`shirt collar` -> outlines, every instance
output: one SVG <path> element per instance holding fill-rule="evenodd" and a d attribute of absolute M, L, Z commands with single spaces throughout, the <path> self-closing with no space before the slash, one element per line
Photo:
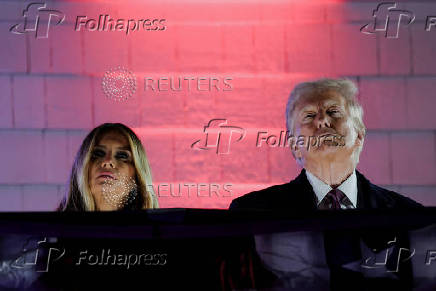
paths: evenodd
<path fill-rule="evenodd" d="M 356 174 L 354 169 L 352 173 L 340 186 L 339 184 L 338 189 L 342 191 L 347 197 L 351 202 L 356 209 L 357 205 L 357 179 Z M 305 172 L 308 180 L 312 187 L 318 200 L 318 205 L 330 190 L 331 191 L 333 188 L 308 171 L 306 170 Z"/>

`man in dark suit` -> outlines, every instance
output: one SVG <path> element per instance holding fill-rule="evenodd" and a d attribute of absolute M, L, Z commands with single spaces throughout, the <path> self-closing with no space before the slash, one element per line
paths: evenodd
<path fill-rule="evenodd" d="M 371 183 L 360 173 L 356 169 L 364 142 L 366 130 L 362 120 L 363 110 L 356 97 L 358 88 L 348 79 L 321 79 L 316 81 L 298 84 L 291 93 L 286 107 L 286 119 L 287 129 L 290 134 L 288 140 L 292 153 L 298 164 L 303 169 L 298 177 L 289 183 L 272 187 L 259 191 L 247 194 L 232 201 L 230 208 L 235 209 L 247 208 L 264 209 L 299 209 L 394 208 L 416 207 L 420 205 L 412 200 L 392 191 L 377 186 Z"/>
<path fill-rule="evenodd" d="M 347 209 L 360 208 L 364 209 L 383 208 L 391 208 L 404 209 L 422 207 L 419 203 L 392 191 L 374 185 L 359 172 L 356 168 L 363 145 L 366 130 L 362 120 L 363 110 L 356 97 L 358 88 L 348 79 L 321 79 L 316 81 L 298 84 L 291 93 L 287 104 L 286 113 L 287 128 L 290 135 L 289 141 L 292 153 L 302 170 L 298 177 L 286 184 L 273 186 L 265 189 L 247 194 L 232 201 L 229 209 L 253 209 L 276 210 L 305 211 L 321 209 Z M 343 289 L 358 290 L 349 286 L 350 282 L 357 283 L 358 277 L 355 273 L 344 271 L 343 266 L 360 257 L 359 238 L 368 244 L 377 244 L 373 237 L 360 238 L 345 236 L 337 232 L 325 232 L 324 243 L 327 263 L 330 269 L 331 288 L 338 290 Z M 337 252 L 346 253 L 341 259 Z"/>
<path fill-rule="evenodd" d="M 276 185 L 262 190 L 249 193 L 233 200 L 229 209 L 251 209 L 274 210 L 293 210 L 297 211 L 306 210 L 317 210 L 318 200 L 310 183 L 307 178 L 306 170 L 302 169 L 300 174 L 293 180 L 288 183 L 280 185 Z M 422 207 L 422 205 L 400 194 L 383 188 L 373 184 L 362 174 L 356 170 L 357 194 L 357 199 L 356 208 L 370 209 L 373 208 L 390 208 L 405 209 L 413 207 Z"/>

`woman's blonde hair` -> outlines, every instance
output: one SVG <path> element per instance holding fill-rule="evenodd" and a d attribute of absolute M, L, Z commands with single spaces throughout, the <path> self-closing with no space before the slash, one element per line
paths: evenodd
<path fill-rule="evenodd" d="M 136 173 L 136 182 L 138 186 L 138 192 L 134 201 L 123 208 L 126 209 L 150 209 L 159 207 L 158 202 L 152 187 L 152 178 L 151 171 L 145 150 L 140 140 L 134 132 L 126 126 L 120 123 L 105 123 L 93 129 L 88 135 L 87 135 L 75 157 L 69 181 L 69 186 L 64 197 L 58 207 L 57 211 L 96 211 L 96 205 L 89 186 L 89 168 L 93 150 L 96 144 L 103 134 L 112 131 L 117 131 L 127 138 L 132 152 L 133 162 Z"/>

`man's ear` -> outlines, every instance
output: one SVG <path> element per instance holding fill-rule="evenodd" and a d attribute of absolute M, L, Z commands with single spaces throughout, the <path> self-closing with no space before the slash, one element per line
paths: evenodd
<path fill-rule="evenodd" d="M 297 161 L 302 158 L 302 154 L 300 148 L 295 145 L 293 145 L 293 147 L 291 149 L 292 154 L 296 161 L 297 159 Z"/>
<path fill-rule="evenodd" d="M 357 133 L 356 144 L 360 145 L 359 146 L 363 145 L 364 139 L 365 134 L 364 133 L 362 130 L 358 130 Z"/>

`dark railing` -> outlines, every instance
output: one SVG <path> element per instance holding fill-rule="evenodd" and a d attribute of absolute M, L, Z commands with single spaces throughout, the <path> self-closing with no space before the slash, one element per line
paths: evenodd
<path fill-rule="evenodd" d="M 434 290 L 436 275 L 436 208 L 406 210 L 378 209 L 374 210 L 356 209 L 341 211 L 316 211 L 299 213 L 260 211 L 247 211 L 200 209 L 162 209 L 137 212 L 39 213 L 0 213 L 0 287 L 34 290 L 73 290 L 111 288 L 165 290 L 169 289 L 234 290 L 391 290 Z"/>

